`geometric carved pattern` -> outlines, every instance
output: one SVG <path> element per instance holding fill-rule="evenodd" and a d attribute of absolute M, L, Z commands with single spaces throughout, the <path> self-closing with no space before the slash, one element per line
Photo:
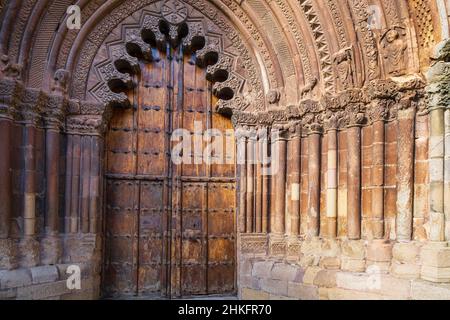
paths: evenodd
<path fill-rule="evenodd" d="M 97 71 L 102 81 L 96 85 L 92 92 L 96 98 L 108 105 L 128 107 L 130 103 L 124 92 L 134 86 L 130 75 L 139 73 L 139 59 L 149 64 L 153 60 L 152 49 L 166 50 L 167 45 L 181 48 L 183 52 L 195 53 L 195 62 L 199 67 L 206 68 L 206 79 L 213 83 L 213 94 L 220 100 L 232 100 L 240 91 L 244 82 L 243 78 L 232 71 L 234 60 L 233 56 L 223 53 L 217 40 L 211 40 L 205 34 L 202 21 L 186 22 L 177 15 L 170 14 L 169 8 L 164 7 L 165 12 L 175 24 L 170 23 L 162 17 L 149 14 L 145 15 L 140 26 L 132 28 L 126 28 L 124 32 L 124 40 L 122 45 L 110 47 L 110 59 L 96 66 Z M 224 104 L 219 101 L 218 105 Z M 239 107 L 239 102 L 235 105 Z"/>

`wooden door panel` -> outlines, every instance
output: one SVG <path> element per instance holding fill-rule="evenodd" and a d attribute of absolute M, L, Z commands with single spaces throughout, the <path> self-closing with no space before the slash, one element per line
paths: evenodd
<path fill-rule="evenodd" d="M 235 264 L 231 265 L 210 265 L 208 268 L 208 294 L 233 294 L 235 291 Z"/>
<path fill-rule="evenodd" d="M 176 59 L 178 53 L 173 52 L 174 59 L 167 59 L 165 53 L 160 53 L 160 58 L 149 64 L 141 64 L 141 73 L 136 81 L 139 87 L 130 93 L 130 100 L 134 102 L 134 107 L 127 110 L 119 110 L 114 113 L 107 139 L 107 174 L 109 178 L 106 193 L 106 233 L 105 292 L 147 295 L 170 292 L 174 295 L 201 295 L 213 293 L 232 293 L 235 289 L 235 164 L 206 164 L 203 153 L 208 142 L 202 137 L 206 129 L 216 128 L 225 134 L 225 130 L 231 128 L 230 121 L 211 112 L 214 101 L 205 71 L 192 63 L 193 56 L 185 55 L 183 60 Z M 175 129 L 189 130 L 194 144 L 195 123 L 200 124 L 199 151 L 192 146 L 192 164 L 175 165 L 171 160 L 170 151 L 176 142 L 170 142 L 170 136 Z M 224 152 L 227 143 L 235 144 L 232 135 L 224 141 Z M 121 174 L 126 174 L 128 180 L 118 180 Z M 194 164 L 194 156 L 198 157 L 201 164 Z"/>
<path fill-rule="evenodd" d="M 106 206 L 106 225 L 107 229 L 105 235 L 106 240 L 105 255 L 106 253 L 105 262 L 106 286 L 105 290 L 109 295 L 124 294 L 131 294 L 135 292 L 136 288 L 136 257 L 135 255 L 137 247 L 136 231 L 138 194 L 139 185 L 135 181 L 129 180 L 108 180 L 106 191 L 108 202 Z"/>
<path fill-rule="evenodd" d="M 204 295 L 208 293 L 207 289 L 206 278 L 206 265 L 184 265 L 181 274 L 181 293 L 183 296 L 198 295 Z"/>

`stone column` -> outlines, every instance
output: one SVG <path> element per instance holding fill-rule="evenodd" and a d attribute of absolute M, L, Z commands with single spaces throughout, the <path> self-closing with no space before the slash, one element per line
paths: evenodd
<path fill-rule="evenodd" d="M 444 241 L 445 237 L 444 233 L 445 229 L 444 202 L 444 148 L 444 108 L 435 108 L 430 111 L 430 146 L 429 150 L 430 156 L 429 164 L 430 176 L 430 241 Z"/>
<path fill-rule="evenodd" d="M 249 136 L 247 142 L 247 178 L 246 201 L 246 232 L 251 233 L 255 231 L 255 221 L 254 217 L 255 209 L 254 203 L 255 199 L 254 185 L 255 181 L 255 155 L 256 139 L 256 135 L 253 127 L 250 131 Z"/>
<path fill-rule="evenodd" d="M 347 184 L 348 188 L 347 203 L 347 213 L 348 233 L 347 235 L 350 240 L 357 240 L 361 238 L 361 128 L 358 122 L 353 122 L 348 126 L 347 131 L 348 153 L 347 158 Z"/>
<path fill-rule="evenodd" d="M 384 236 L 384 182 L 385 132 L 385 107 L 382 101 L 378 101 L 371 106 L 372 110 L 372 128 L 373 132 L 372 147 L 372 220 L 370 225 L 371 229 L 370 230 L 371 234 L 374 239 L 382 239 Z"/>
<path fill-rule="evenodd" d="M 290 218 L 290 227 L 289 234 L 295 237 L 299 235 L 300 221 L 300 176 L 301 146 L 301 126 L 298 124 L 292 124 L 289 129 L 288 154 L 287 166 L 288 174 L 288 181 L 287 185 L 290 195 L 288 200 L 289 206 L 288 211 L 288 215 Z"/>
<path fill-rule="evenodd" d="M 437 282 L 450 282 L 449 267 L 450 248 L 445 240 L 449 239 L 449 215 L 446 195 L 447 197 L 450 192 L 448 183 L 450 174 L 449 171 L 450 167 L 446 161 L 450 152 L 450 148 L 448 143 L 448 110 L 450 103 L 448 89 L 450 86 L 450 62 L 448 62 L 450 57 L 450 41 L 446 40 L 437 46 L 434 59 L 437 60 L 428 71 L 426 75 L 428 83 L 426 90 L 428 97 L 428 106 L 430 121 L 429 169 L 430 183 L 430 233 L 429 238 L 430 242 L 421 248 L 421 278 L 428 281 Z"/>
<path fill-rule="evenodd" d="M 428 83 L 426 90 L 428 97 L 428 104 L 430 123 L 429 162 L 430 196 L 430 234 L 429 239 L 432 241 L 445 241 L 445 200 L 444 196 L 445 166 L 444 161 L 446 152 L 445 143 L 445 114 L 449 104 L 448 91 L 448 87 L 450 84 L 450 63 L 445 61 L 448 59 L 448 50 L 441 50 L 444 45 L 448 47 L 450 42 L 439 44 L 437 50 L 435 59 L 438 60 L 428 71 L 426 75 Z"/>
<path fill-rule="evenodd" d="M 0 231 L 0 270 L 5 269 L 11 269 L 16 266 L 15 259 L 15 246 L 13 242 L 10 238 L 11 219 L 12 211 L 12 174 L 11 151 L 12 144 L 11 143 L 12 125 L 14 117 L 14 108 L 11 106 L 16 83 L 4 80 L 0 82 L 1 91 L 7 94 L 0 96 L 0 135 L 1 139 L 0 148 Z"/>
<path fill-rule="evenodd" d="M 263 187 L 262 164 L 262 147 L 260 139 L 260 131 L 261 130 L 257 129 L 256 137 L 255 154 L 255 185 L 256 183 L 255 190 L 255 233 L 262 233 L 262 197 Z"/>
<path fill-rule="evenodd" d="M 272 177 L 275 178 L 274 190 L 272 191 L 274 196 L 275 203 L 274 222 L 272 233 L 281 234 L 285 234 L 285 208 L 286 200 L 285 196 L 286 192 L 286 160 L 287 142 L 284 136 L 283 137 L 284 132 L 284 128 L 279 127 L 275 127 L 275 130 L 283 130 L 275 139 L 272 143 L 274 144 L 275 148 L 275 152 L 272 156 L 272 161 L 275 161 L 276 168 L 274 172 L 272 172 Z"/>
<path fill-rule="evenodd" d="M 412 239 L 413 221 L 413 205 L 414 183 L 414 160 L 415 130 L 415 121 L 416 109 L 411 105 L 411 101 L 408 99 L 402 100 L 399 105 L 397 125 L 398 140 L 397 145 L 397 206 L 396 229 L 397 239 L 401 241 L 409 241 Z"/>
<path fill-rule="evenodd" d="M 331 115 L 327 124 L 326 130 L 328 143 L 327 158 L 327 196 L 326 200 L 327 214 L 327 227 L 326 234 L 328 238 L 333 239 L 337 237 L 337 196 L 338 188 L 337 190 L 338 176 L 337 174 L 338 170 L 337 164 L 338 156 L 338 147 L 337 132 L 338 120 L 336 115 Z"/>
<path fill-rule="evenodd" d="M 321 127 L 316 124 L 312 124 L 310 130 L 308 137 L 308 150 L 309 154 L 308 157 L 308 230 L 307 234 L 308 238 L 311 238 L 319 236 L 320 226 L 320 171 L 321 149 Z"/>
<path fill-rule="evenodd" d="M 270 224 L 269 217 L 271 188 L 270 187 L 270 176 L 269 172 L 270 168 L 269 157 L 269 149 L 270 143 L 267 130 L 263 129 L 260 134 L 259 137 L 261 156 L 262 190 L 262 195 L 261 212 L 262 218 L 261 233 L 269 233 Z"/>
<path fill-rule="evenodd" d="M 445 135 L 444 142 L 445 148 L 444 171 L 444 199 L 450 199 L 450 109 L 447 105 L 444 115 L 445 119 Z M 445 237 L 446 241 L 450 241 L 450 201 L 448 200 L 444 202 L 445 226 Z"/>
<path fill-rule="evenodd" d="M 243 128 L 239 127 L 236 130 L 237 152 L 237 159 L 239 182 L 239 220 L 239 224 L 238 228 L 240 233 L 246 233 L 246 204 L 247 172 L 246 163 L 247 141 L 246 132 Z"/>
<path fill-rule="evenodd" d="M 66 236 L 64 240 L 64 262 L 73 261 L 73 257 L 82 261 L 85 257 L 79 257 L 80 251 L 78 247 L 80 240 L 96 245 L 98 237 L 98 222 L 101 216 L 102 208 L 101 201 L 103 182 L 101 162 L 104 152 L 104 135 L 107 121 L 111 111 L 102 105 L 92 104 L 81 102 L 81 110 L 86 113 L 70 115 L 66 118 L 67 148 L 66 171 L 66 201 L 65 206 Z"/>
<path fill-rule="evenodd" d="M 20 242 L 20 265 L 23 267 L 33 267 L 39 263 L 39 244 L 36 239 L 36 194 L 37 190 L 36 175 L 36 138 L 37 126 L 41 120 L 39 114 L 43 107 L 44 100 L 41 92 L 34 89 L 26 89 L 22 99 L 22 103 L 20 108 L 20 112 L 22 117 L 23 131 L 21 150 L 21 156 L 23 160 L 22 167 L 22 178 L 23 184 L 22 188 L 23 196 L 22 201 L 23 215 L 23 236 Z"/>
<path fill-rule="evenodd" d="M 46 199 L 45 208 L 45 238 L 41 240 L 41 263 L 45 265 L 59 263 L 62 252 L 62 244 L 59 235 L 59 192 L 60 188 L 59 179 L 60 170 L 59 166 L 60 162 L 60 147 L 61 129 L 63 125 L 63 119 L 65 112 L 65 100 L 60 96 L 50 96 L 48 102 L 44 117 L 45 131 L 45 141 L 46 145 L 45 150 Z"/>
<path fill-rule="evenodd" d="M 98 232 L 98 227 L 99 213 L 101 212 L 102 176 L 101 159 L 103 155 L 103 147 L 104 143 L 103 138 L 105 122 L 110 112 L 102 113 L 101 106 L 90 106 L 87 104 L 83 107 L 89 110 L 99 112 L 92 115 L 77 115 L 68 117 L 66 127 L 67 133 L 66 188 L 66 228 L 69 233 L 83 233 L 85 234 Z"/>
<path fill-rule="evenodd" d="M 12 193 L 11 160 L 11 130 L 12 118 L 0 113 L 0 136 L 2 137 L 2 141 L 0 145 L 0 221 L 0 239 L 7 239 L 10 233 L 10 229 L 12 204 Z"/>

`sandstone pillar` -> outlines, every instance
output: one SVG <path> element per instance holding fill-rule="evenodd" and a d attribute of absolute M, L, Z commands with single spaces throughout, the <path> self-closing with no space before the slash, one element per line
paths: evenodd
<path fill-rule="evenodd" d="M 102 191 L 101 160 L 103 153 L 103 134 L 105 115 L 99 113 L 92 115 L 80 115 L 72 116 L 67 119 L 67 132 L 66 175 L 66 208 L 65 212 L 66 216 L 66 230 L 70 233 L 94 233 L 98 232 L 98 226 L 99 214 L 101 211 L 101 197 Z M 95 110 L 102 107 L 98 106 Z"/>
<path fill-rule="evenodd" d="M 42 107 L 43 99 L 41 92 L 33 89 L 27 89 L 23 96 L 20 111 L 23 118 L 21 154 L 23 161 L 21 166 L 22 172 L 22 178 L 23 184 L 21 190 L 23 193 L 22 201 L 23 215 L 23 229 L 22 238 L 20 242 L 20 265 L 23 267 L 33 267 L 39 263 L 39 244 L 36 239 L 36 195 L 37 191 L 36 162 L 36 156 L 37 140 L 36 142 L 37 127 L 40 122 L 39 111 Z"/>
<path fill-rule="evenodd" d="M 255 169 L 255 233 L 262 233 L 262 223 L 263 225 L 262 218 L 263 220 L 262 213 L 262 197 L 263 187 L 262 164 L 262 149 L 260 133 L 260 129 L 258 129 L 256 133 L 255 150 L 255 163 L 254 161 Z"/>
<path fill-rule="evenodd" d="M 41 241 L 41 264 L 55 264 L 59 262 L 62 254 L 62 245 L 59 236 L 59 196 L 60 184 L 59 180 L 60 168 L 60 155 L 61 131 L 65 105 L 64 99 L 60 96 L 51 96 L 49 101 L 44 119 L 45 125 L 45 171 L 46 191 L 45 214 L 45 236 Z"/>
<path fill-rule="evenodd" d="M 269 172 L 270 168 L 269 157 L 269 143 L 268 134 L 267 130 L 262 130 L 259 136 L 259 146 L 261 153 L 262 192 L 261 214 L 262 216 L 261 232 L 265 233 L 269 232 L 270 224 L 269 217 L 271 188 L 270 187 L 270 176 Z"/>
<path fill-rule="evenodd" d="M 353 125 L 348 127 L 347 132 L 348 152 L 347 161 L 348 159 L 347 168 L 347 185 L 348 189 L 347 204 L 347 208 L 348 238 L 351 240 L 356 240 L 361 238 L 361 129 L 359 125 Z"/>
<path fill-rule="evenodd" d="M 338 147 L 337 142 L 337 124 L 335 120 L 331 124 L 327 131 L 328 144 L 327 157 L 327 196 L 326 200 L 327 214 L 327 225 L 326 236 L 332 239 L 336 238 L 337 234 L 337 181 L 338 177 L 337 172 Z"/>
<path fill-rule="evenodd" d="M 250 135 L 247 141 L 247 177 L 246 200 L 246 232 L 251 233 L 255 231 L 255 221 L 254 216 L 255 210 L 255 191 L 254 193 L 255 185 L 255 160 L 256 136 L 253 128 L 250 132 Z"/>
<path fill-rule="evenodd" d="M 320 164 L 321 156 L 320 152 L 321 148 L 321 131 L 319 126 L 312 126 L 311 130 L 308 137 L 308 213 L 308 229 L 307 236 L 310 238 L 319 236 L 320 224 Z"/>
<path fill-rule="evenodd" d="M 430 201 L 430 232 L 429 239 L 432 241 L 444 241 L 446 238 L 445 234 L 449 227 L 446 227 L 445 204 L 446 200 L 445 195 L 450 192 L 445 190 L 445 180 L 446 173 L 449 169 L 444 162 L 446 153 L 450 152 L 446 150 L 446 122 L 445 117 L 448 113 L 449 102 L 448 93 L 448 88 L 450 84 L 450 63 L 448 62 L 449 54 L 448 48 L 449 44 L 448 40 L 439 44 L 436 49 L 435 56 L 436 61 L 430 69 L 426 72 L 427 84 L 426 90 L 428 97 L 428 105 L 430 124 L 429 157 Z M 448 172 L 446 176 L 450 176 Z M 449 219 L 447 214 L 447 221 Z"/>
<path fill-rule="evenodd" d="M 450 199 L 450 109 L 447 107 L 444 114 L 445 120 L 445 138 L 444 142 L 445 148 L 444 171 L 444 199 L 448 200 L 444 202 L 445 226 L 445 237 L 446 241 L 450 241 L 450 202 L 448 199 Z"/>
<path fill-rule="evenodd" d="M 274 212 L 270 212 L 274 216 L 272 229 L 271 230 L 272 233 L 281 234 L 285 234 L 285 206 L 286 198 L 285 200 L 286 188 L 286 157 L 287 145 L 286 140 L 283 136 L 283 131 L 273 139 L 272 143 L 274 147 L 274 151 L 272 154 L 272 176 L 273 182 L 272 198 L 274 201 Z M 275 130 L 279 130 L 279 128 L 275 128 Z"/>
<path fill-rule="evenodd" d="M 11 142 L 12 120 L 13 120 L 12 111 L 8 105 L 0 105 L 0 135 L 1 139 L 0 148 L 0 226 L 0 270 L 5 269 L 11 269 L 15 267 L 15 255 L 14 244 L 10 237 L 11 220 L 12 210 L 12 189 Z"/>
<path fill-rule="evenodd" d="M 398 132 L 397 155 L 398 166 L 397 167 L 397 214 L 396 227 L 397 239 L 401 241 L 409 241 L 412 239 L 413 219 L 414 170 L 415 118 L 416 112 L 415 108 L 410 105 L 410 102 L 405 102 L 406 106 L 398 111 Z"/>
<path fill-rule="evenodd" d="M 373 123 L 372 162 L 372 215 L 371 232 L 374 239 L 382 239 L 384 236 L 384 175 L 385 129 L 385 124 L 382 117 L 377 117 Z"/>
<path fill-rule="evenodd" d="M 2 140 L 0 144 L 0 220 L 0 239 L 7 239 L 10 233 L 11 217 L 12 204 L 11 202 L 12 198 L 11 153 L 11 132 L 12 118 L 1 114 L 0 117 L 0 135 Z"/>
<path fill-rule="evenodd" d="M 247 139 L 245 130 L 242 128 L 237 128 L 236 132 L 237 146 L 237 159 L 239 182 L 239 220 L 239 232 L 245 233 L 246 229 L 246 194 L 247 182 L 246 153 L 247 145 L 246 141 Z"/>
<path fill-rule="evenodd" d="M 444 232 L 445 232 L 444 199 L 444 130 L 444 108 L 436 108 L 430 111 L 430 146 L 429 150 L 430 154 L 430 164 L 429 162 L 430 177 L 430 240 L 435 241 L 443 241 L 445 238 Z"/>
<path fill-rule="evenodd" d="M 287 170 L 288 174 L 287 185 L 289 196 L 287 200 L 288 205 L 288 215 L 290 219 L 290 227 L 289 234 L 293 236 L 299 236 L 300 220 L 300 176 L 301 146 L 301 127 L 297 124 L 293 124 L 289 129 L 290 137 L 287 148 L 288 148 Z"/>

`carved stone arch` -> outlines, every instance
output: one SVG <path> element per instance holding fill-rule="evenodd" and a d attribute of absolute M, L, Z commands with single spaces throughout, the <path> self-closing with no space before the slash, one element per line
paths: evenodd
<path fill-rule="evenodd" d="M 219 100 L 216 107 L 218 112 L 231 113 L 233 109 L 240 109 L 248 106 L 241 103 L 242 99 L 236 99 L 240 93 L 245 79 L 235 71 L 236 57 L 229 53 L 224 52 L 223 45 L 217 35 L 206 32 L 204 26 L 204 21 L 196 19 L 192 20 L 187 17 L 185 21 L 178 23 L 170 23 L 163 16 L 152 13 L 144 13 L 141 17 L 139 26 L 127 26 L 123 28 L 120 40 L 108 45 L 108 59 L 96 65 L 95 70 L 100 80 L 91 91 L 96 99 L 108 106 L 116 106 L 129 107 L 130 103 L 124 92 L 133 87 L 132 75 L 140 72 L 139 59 L 150 64 L 154 58 L 155 50 L 165 50 L 166 46 L 179 47 L 185 52 L 191 52 L 194 56 L 194 63 L 200 67 L 206 69 L 206 79 L 213 83 L 212 92 Z"/>

